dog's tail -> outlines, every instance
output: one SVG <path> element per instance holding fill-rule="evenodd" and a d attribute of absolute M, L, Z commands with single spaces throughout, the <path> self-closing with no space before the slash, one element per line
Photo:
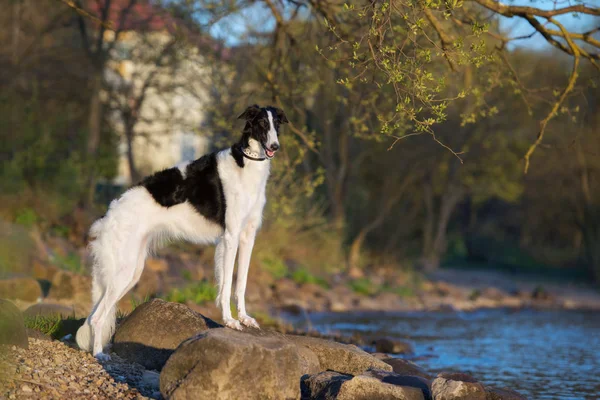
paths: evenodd
<path fill-rule="evenodd" d="M 103 258 L 102 247 L 99 242 L 99 237 L 102 233 L 104 223 L 104 219 L 100 219 L 93 224 L 90 230 L 90 235 L 97 238 L 91 242 L 89 247 L 93 258 L 92 301 L 93 306 L 92 311 L 84 323 L 78 330 L 76 336 L 76 342 L 80 349 L 91 352 L 93 349 L 93 336 L 91 324 L 91 320 L 100 303 L 106 291 L 105 279 L 102 269 L 106 262 Z M 102 332 L 95 333 L 101 335 L 103 348 L 109 342 L 115 329 L 116 315 L 116 306 L 113 306 L 109 311 L 107 319 L 102 328 Z"/>

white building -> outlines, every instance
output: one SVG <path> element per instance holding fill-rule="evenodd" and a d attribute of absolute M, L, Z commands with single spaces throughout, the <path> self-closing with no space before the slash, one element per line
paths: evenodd
<path fill-rule="evenodd" d="M 197 48 L 183 40 L 177 39 L 165 22 L 140 31 L 135 29 L 127 30 L 121 34 L 112 52 L 105 76 L 110 89 L 103 96 L 105 103 L 109 108 L 109 117 L 114 128 L 120 136 L 118 175 L 112 183 L 126 186 L 133 184 L 127 155 L 129 144 L 126 126 L 128 121 L 134 120 L 131 144 L 135 168 L 141 177 L 183 162 L 195 159 L 207 152 L 211 140 L 200 131 L 206 114 L 205 109 L 209 97 L 206 81 L 209 75 Z M 114 39 L 114 32 L 107 31 L 107 43 Z"/>

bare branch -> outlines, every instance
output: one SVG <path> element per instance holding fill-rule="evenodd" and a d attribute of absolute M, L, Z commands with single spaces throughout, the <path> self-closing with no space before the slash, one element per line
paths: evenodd
<path fill-rule="evenodd" d="M 578 71 L 580 55 L 578 47 L 574 43 L 564 26 L 550 17 L 548 20 L 557 26 L 558 26 L 568 43 L 574 56 L 573 68 L 567 85 L 561 94 L 559 98 L 554 104 L 551 110 L 546 117 L 540 123 L 540 130 L 535 141 L 529 148 L 524 157 L 525 163 L 524 172 L 527 173 L 529 168 L 531 155 L 541 143 L 543 139 L 547 124 L 556 114 L 559 108 L 563 103 L 567 96 L 573 89 L 578 76 Z"/>
<path fill-rule="evenodd" d="M 550 10 L 544 10 L 539 8 L 523 6 L 510 6 L 494 0 L 471 0 L 492 11 L 508 17 L 527 15 L 535 15 L 540 17 L 549 18 L 560 15 L 574 13 L 600 16 L 600 8 L 588 7 L 582 4 Z"/>
<path fill-rule="evenodd" d="M 451 34 L 445 31 L 441 23 L 433 13 L 432 10 L 426 7 L 424 10 L 425 15 L 431 25 L 437 33 L 440 39 L 444 53 L 443 53 L 450 67 L 454 71 L 456 71 L 456 66 L 454 60 L 451 59 L 449 54 L 452 44 L 454 40 Z"/>

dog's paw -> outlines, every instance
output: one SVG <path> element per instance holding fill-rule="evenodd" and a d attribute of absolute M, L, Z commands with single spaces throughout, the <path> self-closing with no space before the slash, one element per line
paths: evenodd
<path fill-rule="evenodd" d="M 94 356 L 99 362 L 103 362 L 110 361 L 111 359 L 110 355 L 107 354 L 102 352 L 98 352 L 100 353 L 96 353 Z"/>
<path fill-rule="evenodd" d="M 251 327 L 253 328 L 260 329 L 259 325 L 255 319 L 247 315 L 240 315 L 239 318 L 239 322 L 240 320 L 241 324 L 247 327 Z"/>
<path fill-rule="evenodd" d="M 242 330 L 243 328 L 240 322 L 240 321 L 237 320 L 232 318 L 229 318 L 224 320 L 224 325 L 229 328 L 236 330 Z"/>

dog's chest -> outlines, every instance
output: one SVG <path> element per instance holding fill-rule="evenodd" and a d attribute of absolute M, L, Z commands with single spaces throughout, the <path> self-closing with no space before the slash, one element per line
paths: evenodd
<path fill-rule="evenodd" d="M 219 172 L 223 187 L 225 197 L 227 213 L 244 219 L 254 211 L 261 212 L 264 205 L 266 184 L 269 173 L 269 162 L 259 162 L 247 163 L 244 168 L 238 167 L 231 156 L 221 161 L 219 168 Z"/>

